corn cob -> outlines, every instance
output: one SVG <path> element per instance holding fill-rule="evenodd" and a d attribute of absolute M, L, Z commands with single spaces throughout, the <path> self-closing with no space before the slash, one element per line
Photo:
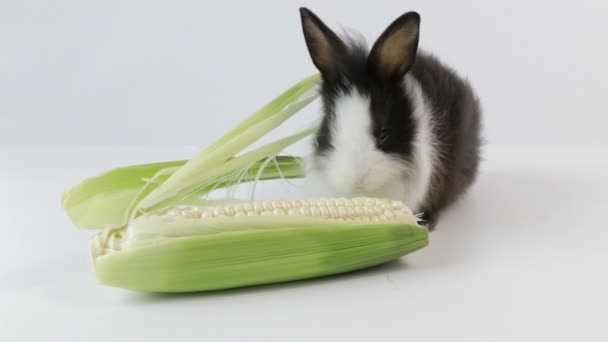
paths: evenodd
<path fill-rule="evenodd" d="M 98 281 L 103 284 L 142 291 L 165 292 L 182 292 L 212 290 L 295 280 L 345 272 L 386 262 L 424 247 L 428 244 L 427 230 L 418 226 L 416 218 L 402 202 L 370 198 L 265 201 L 212 207 L 184 206 L 140 217 L 125 229 L 107 230 L 96 235 L 90 244 Z"/>

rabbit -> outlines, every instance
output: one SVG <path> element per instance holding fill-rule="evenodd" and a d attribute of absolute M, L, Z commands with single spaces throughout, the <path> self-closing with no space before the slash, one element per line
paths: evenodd
<path fill-rule="evenodd" d="M 305 177 L 326 195 L 337 196 L 368 196 L 389 198 L 401 201 L 412 209 L 429 230 L 434 230 L 441 212 L 462 197 L 477 179 L 482 142 L 480 101 L 468 81 L 458 76 L 455 71 L 430 54 L 418 50 L 421 16 L 416 12 L 410 11 L 395 19 L 378 38 L 369 51 L 364 41 L 348 36 L 340 38 L 311 11 L 303 6 L 300 10 L 301 23 L 305 42 L 311 59 L 321 78 L 319 89 L 322 108 L 320 127 L 313 140 L 312 152 L 307 161 Z"/>

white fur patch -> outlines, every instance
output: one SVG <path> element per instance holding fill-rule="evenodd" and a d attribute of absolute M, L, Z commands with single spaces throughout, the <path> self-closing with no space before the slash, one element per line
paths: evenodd
<path fill-rule="evenodd" d="M 419 84 L 416 80 L 408 76 L 405 80 L 406 89 L 414 108 L 414 116 L 417 122 L 412 164 L 385 154 L 377 148 L 371 129 L 370 99 L 355 91 L 338 96 L 335 103 L 335 118 L 331 130 L 332 144 L 334 148 L 325 156 L 317 158 L 311 162 L 323 166 L 310 168 L 308 178 L 321 187 L 322 193 L 333 196 L 366 196 L 385 197 L 400 200 L 417 212 L 427 195 L 433 171 L 434 153 L 432 129 L 429 109 Z"/>
<path fill-rule="evenodd" d="M 419 209 L 428 194 L 430 187 L 437 156 L 436 150 L 436 140 L 433 131 L 432 113 L 427 100 L 418 81 L 412 75 L 406 75 L 404 82 L 405 83 L 406 91 L 413 105 L 413 116 L 417 120 L 416 135 L 414 140 L 413 167 L 412 173 L 408 181 L 408 190 L 406 202 L 411 203 L 413 207 Z"/>

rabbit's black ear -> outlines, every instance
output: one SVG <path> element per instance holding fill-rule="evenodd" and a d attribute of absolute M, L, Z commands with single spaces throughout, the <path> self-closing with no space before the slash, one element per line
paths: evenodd
<path fill-rule="evenodd" d="M 338 62 L 341 54 L 347 50 L 346 46 L 342 40 L 331 30 L 312 12 L 306 8 L 300 8 L 301 21 L 305 40 L 312 60 L 314 64 L 321 73 L 321 74 L 330 75 L 336 72 Z"/>
<path fill-rule="evenodd" d="M 420 20 L 419 14 L 415 12 L 408 12 L 395 20 L 382 34 L 373 46 L 369 56 L 368 62 L 371 68 L 383 79 L 387 81 L 400 81 L 410 68 L 415 59 L 418 47 Z"/>

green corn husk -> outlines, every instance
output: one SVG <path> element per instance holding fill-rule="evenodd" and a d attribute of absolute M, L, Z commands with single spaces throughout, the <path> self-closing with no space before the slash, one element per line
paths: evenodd
<path fill-rule="evenodd" d="M 150 192 L 153 186 L 164 181 L 176 170 L 185 164 L 187 160 L 173 161 L 127 166 L 114 169 L 84 180 L 79 184 L 64 193 L 62 199 L 62 205 L 72 221 L 77 227 L 85 229 L 102 229 L 107 227 L 118 228 L 127 225 L 132 210 L 138 199 Z M 269 166 L 262 169 L 265 160 L 258 161 L 245 171 L 239 178 L 242 183 L 257 180 L 270 180 L 278 178 L 290 179 L 303 177 L 303 172 L 301 168 L 302 161 L 298 158 L 290 156 L 277 156 Z M 219 189 L 231 186 L 235 182 L 217 180 L 211 183 L 212 187 L 202 189 L 195 194 L 201 196 L 213 189 Z M 191 196 L 190 201 L 186 198 L 180 201 L 181 204 L 192 204 L 196 196 Z"/>
<path fill-rule="evenodd" d="M 103 284 L 140 291 L 163 292 L 184 292 L 214 290 L 295 280 L 341 273 L 384 263 L 423 248 L 428 244 L 427 230 L 417 225 L 412 215 L 397 221 L 371 222 L 335 222 L 313 217 L 244 217 L 200 219 L 179 218 L 168 221 L 146 217 L 133 223 L 131 232 L 117 231 L 98 235 L 91 245 L 98 281 Z M 137 234 L 133 232 L 142 230 L 149 232 Z"/>

